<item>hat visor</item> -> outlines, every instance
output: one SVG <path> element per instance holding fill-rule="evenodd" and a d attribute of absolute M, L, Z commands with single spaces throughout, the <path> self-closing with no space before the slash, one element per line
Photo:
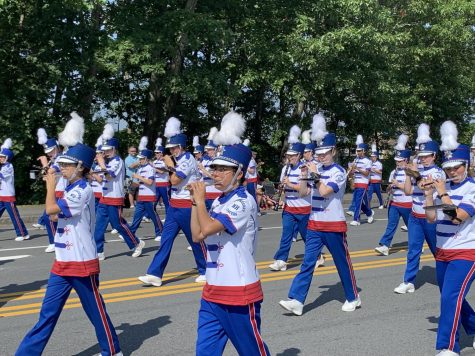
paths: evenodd
<path fill-rule="evenodd" d="M 103 151 L 110 150 L 116 147 L 113 146 L 105 145 L 104 146 L 103 144 L 102 149 Z"/>
<path fill-rule="evenodd" d="M 296 155 L 300 153 L 297 151 L 291 150 L 287 150 L 286 153 L 288 155 Z"/>
<path fill-rule="evenodd" d="M 56 146 L 52 146 L 54 147 L 49 147 L 44 149 L 44 151 L 46 154 L 52 151 L 53 151 Z"/>
<path fill-rule="evenodd" d="M 464 160 L 449 160 L 451 161 L 444 162 L 442 163 L 442 167 L 443 169 L 452 168 L 458 166 L 462 164 L 466 164 L 467 162 Z"/>
<path fill-rule="evenodd" d="M 214 159 L 213 160 L 211 163 L 211 166 L 225 166 L 232 167 L 236 167 L 238 166 L 234 163 L 230 162 L 229 161 L 218 158 Z"/>
<path fill-rule="evenodd" d="M 394 160 L 397 161 L 401 161 L 405 160 L 405 158 L 401 157 L 395 157 Z"/>
<path fill-rule="evenodd" d="M 178 146 L 179 146 L 181 145 L 177 143 L 173 144 L 169 143 L 168 145 L 167 143 L 165 147 L 168 148 L 170 148 Z"/>
<path fill-rule="evenodd" d="M 137 158 L 141 159 L 146 158 L 148 158 L 146 156 L 139 154 L 137 154 Z"/>
<path fill-rule="evenodd" d="M 423 156 L 427 156 L 435 154 L 435 152 L 429 151 L 420 151 L 420 153 L 419 151 L 417 155 L 418 157 Z"/>
<path fill-rule="evenodd" d="M 203 148 L 207 149 L 211 149 L 215 150 L 218 148 L 214 146 L 209 146 L 207 145 Z"/>
<path fill-rule="evenodd" d="M 163 153 L 163 151 L 161 150 L 154 150 L 154 153 Z"/>
<path fill-rule="evenodd" d="M 59 156 L 58 160 L 56 161 L 59 163 L 78 163 L 78 160 L 74 160 L 68 157 L 64 156 Z"/>
<path fill-rule="evenodd" d="M 315 154 L 324 154 L 332 150 L 333 147 L 326 147 L 324 148 L 318 148 L 314 150 Z"/>

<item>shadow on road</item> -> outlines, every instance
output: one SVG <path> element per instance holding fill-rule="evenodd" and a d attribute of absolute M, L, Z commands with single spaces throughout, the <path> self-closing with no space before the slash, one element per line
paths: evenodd
<path fill-rule="evenodd" d="M 121 350 L 124 355 L 129 355 L 133 352 L 138 350 L 147 339 L 157 336 L 160 332 L 161 328 L 171 323 L 171 318 L 168 316 L 162 316 L 152 319 L 140 324 L 135 324 L 123 323 L 115 327 L 118 334 Z M 100 352 L 99 345 L 95 344 L 87 349 L 75 355 L 76 356 L 88 356 L 97 354 Z M 119 331 L 123 331 L 120 334 Z"/>
<path fill-rule="evenodd" d="M 423 266 L 419 271 L 417 275 L 416 289 L 417 289 L 421 288 L 424 284 L 428 283 L 433 285 L 438 286 L 437 279 L 436 281 L 436 276 L 435 267 L 429 266 Z"/>
<path fill-rule="evenodd" d="M 345 296 L 343 288 L 341 282 L 339 282 L 333 285 L 325 285 L 319 286 L 320 289 L 327 288 L 326 290 L 322 291 L 320 295 L 311 303 L 304 306 L 304 312 L 306 313 L 318 307 L 327 303 L 336 300 L 342 303 L 346 302 Z M 362 291 L 358 287 L 358 292 Z"/>
<path fill-rule="evenodd" d="M 16 299 L 22 296 L 27 293 L 31 292 L 35 292 L 42 287 L 46 287 L 48 279 L 45 280 L 37 281 L 21 285 L 15 284 L 11 284 L 4 287 L 0 287 L 0 308 L 8 302 Z M 2 261 L 5 262 L 10 262 L 8 261 Z"/>
<path fill-rule="evenodd" d="M 466 333 L 463 328 L 464 327 L 459 327 L 459 344 L 462 351 L 465 348 L 473 349 L 473 345 L 474 337 L 466 334 Z M 426 318 L 430 323 L 437 324 L 438 326 L 439 321 L 439 317 L 434 316 L 430 316 Z M 427 330 L 432 331 L 437 334 L 437 326 L 436 328 L 431 328 Z"/>
<path fill-rule="evenodd" d="M 152 251 L 154 252 L 159 249 L 157 248 L 160 246 L 152 246 L 148 247 L 145 247 L 143 250 L 142 255 L 138 258 L 148 256 L 147 253 Z M 124 252 L 113 255 L 108 256 L 106 252 L 106 259 L 109 259 L 122 256 L 131 256 L 132 252 L 131 250 L 127 250 Z M 127 245 L 125 245 L 125 250 L 127 247 Z"/>
<path fill-rule="evenodd" d="M 300 349 L 296 348 L 289 348 L 280 353 L 277 353 L 276 356 L 293 356 L 300 355 L 301 351 Z"/>

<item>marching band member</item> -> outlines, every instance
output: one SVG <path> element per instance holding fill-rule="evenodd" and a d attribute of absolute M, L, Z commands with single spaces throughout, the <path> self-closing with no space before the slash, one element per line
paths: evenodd
<path fill-rule="evenodd" d="M 282 307 L 296 315 L 302 315 L 303 307 L 310 287 L 317 258 L 325 245 L 332 255 L 344 289 L 346 300 L 342 307 L 343 311 L 350 312 L 361 306 L 361 300 L 358 294 L 356 283 L 346 239 L 347 227 L 342 202 L 346 185 L 345 170 L 333 161 L 336 154 L 336 134 L 326 132 L 325 118 L 321 117 L 319 130 L 312 130 L 312 137 L 317 143 L 316 153 L 322 165 L 317 168 L 309 164 L 309 169 L 319 177 L 310 190 L 306 181 L 302 180 L 300 186 L 301 195 L 312 194 L 312 211 L 310 215 L 307 231 L 304 257 L 300 271 L 296 276 L 293 281 L 288 294 L 289 299 L 280 301 Z M 306 179 L 308 171 L 302 166 L 302 173 Z"/>
<path fill-rule="evenodd" d="M 426 124 L 421 124 L 418 129 L 418 136 L 416 141 L 419 147 L 417 155 L 421 162 L 422 166 L 408 166 L 407 168 L 417 173 L 418 178 L 413 178 L 406 175 L 406 179 L 404 189 L 405 195 L 412 195 L 412 211 L 409 217 L 408 224 L 408 248 L 406 268 L 403 281 L 399 286 L 394 289 L 394 292 L 399 294 L 412 293 L 416 290 L 414 284 L 419 267 L 420 257 L 422 251 L 424 239 L 428 244 L 431 251 L 435 256 L 436 240 L 436 225 L 426 222 L 426 215 L 423 207 L 424 201 L 424 193 L 421 188 L 427 178 L 430 176 L 434 179 L 445 179 L 445 175 L 443 171 L 434 164 L 439 145 L 429 137 L 429 126 Z"/>
<path fill-rule="evenodd" d="M 440 148 L 444 153 L 442 167 L 451 181 L 445 183 L 444 179 L 428 177 L 428 184 L 424 191 L 426 207 L 443 204 L 453 206 L 454 210 L 426 210 L 426 218 L 431 223 L 435 223 L 437 236 L 436 263 L 436 275 L 441 294 L 440 305 L 440 315 L 437 335 L 436 350 L 440 350 L 438 356 L 460 355 L 459 336 L 460 323 L 469 335 L 475 335 L 475 312 L 465 298 L 475 277 L 475 181 L 468 174 L 470 155 L 469 147 L 457 142 L 458 131 L 454 123 L 447 120 L 440 128 L 442 143 Z"/>
<path fill-rule="evenodd" d="M 124 201 L 124 189 L 125 167 L 124 162 L 118 155 L 119 140 L 114 137 L 114 129 L 111 124 L 106 124 L 102 135 L 103 139 L 102 149 L 105 154 L 97 156 L 98 164 L 104 173 L 103 188 L 103 194 L 97 208 L 97 220 L 94 235 L 100 260 L 105 259 L 104 250 L 105 232 L 109 221 L 112 226 L 124 239 L 129 249 L 133 251 L 132 257 L 139 257 L 142 253 L 145 242 L 137 238 L 122 215 L 122 209 Z"/>
<path fill-rule="evenodd" d="M 204 151 L 204 147 L 199 143 L 199 136 L 194 136 L 193 139 L 193 145 L 194 149 L 193 153 L 194 157 L 197 162 L 201 162 L 203 158 Z"/>
<path fill-rule="evenodd" d="M 301 169 L 304 165 L 301 161 L 305 146 L 303 143 L 299 142 L 299 138 L 301 130 L 298 126 L 294 125 L 290 130 L 288 140 L 289 146 L 286 155 L 288 161 L 287 165 L 283 167 L 280 178 L 285 194 L 284 199 L 285 203 L 282 215 L 282 233 L 279 248 L 274 256 L 274 262 L 268 266 L 272 271 L 285 271 L 287 268 L 287 262 L 292 242 L 292 239 L 295 235 L 295 231 L 298 230 L 305 242 L 307 225 L 311 208 L 311 197 L 308 195 L 304 197 L 299 197 Z"/>
<path fill-rule="evenodd" d="M 318 160 L 315 160 L 314 153 L 315 147 L 316 149 L 316 145 L 315 143 L 311 141 L 311 130 L 307 130 L 302 132 L 302 142 L 305 146 L 303 155 L 303 159 L 305 163 L 307 163 L 312 162 L 316 164 Z"/>
<path fill-rule="evenodd" d="M 474 172 L 475 170 L 475 135 L 473 135 L 470 150 L 470 161 L 468 173 L 471 175 L 469 176 L 475 176 Z"/>
<path fill-rule="evenodd" d="M 169 174 L 166 166 L 163 160 L 163 155 L 164 149 L 162 145 L 162 138 L 156 138 L 154 154 L 155 152 L 155 159 L 153 162 L 153 166 L 155 170 L 156 201 L 154 207 L 155 211 L 160 199 L 161 199 L 165 208 L 165 213 L 168 209 L 169 205 Z"/>
<path fill-rule="evenodd" d="M 58 227 L 55 237 L 55 247 L 56 259 L 52 268 L 37 324 L 26 335 L 16 351 L 16 355 L 20 356 L 29 355 L 41 355 L 53 331 L 72 289 L 76 292 L 87 315 L 94 326 L 101 351 L 101 355 L 122 355 L 115 330 L 107 313 L 105 305 L 99 290 L 99 263 L 93 235 L 95 220 L 94 196 L 90 186 L 85 179 L 85 175 L 91 167 L 95 153 L 93 149 L 81 143 L 84 130 L 84 123 L 82 118 L 74 115 L 60 135 L 60 143 L 69 149 L 57 158 L 57 163 L 60 167 L 62 176 L 66 179 L 67 183 L 63 197 L 59 199 L 55 198 L 56 178 L 52 171 L 45 176 L 47 189 L 46 202 L 46 212 L 51 215 L 58 215 Z"/>
<path fill-rule="evenodd" d="M 388 208 L 388 223 L 384 234 L 379 241 L 379 246 L 375 248 L 375 251 L 382 255 L 387 256 L 389 255 L 389 250 L 401 216 L 405 225 L 407 225 L 412 206 L 412 197 L 405 195 L 404 188 L 406 177 L 405 168 L 410 159 L 411 151 L 404 148 L 408 140 L 408 136 L 404 134 L 399 136 L 397 144 L 395 147 L 396 153 L 394 160 L 396 161 L 396 168 L 390 173 L 389 180 L 388 193 L 390 197 Z"/>
<path fill-rule="evenodd" d="M 358 134 L 356 142 L 356 153 L 357 157 L 348 174 L 354 179 L 354 192 L 353 192 L 355 207 L 353 218 L 353 220 L 349 225 L 356 226 L 360 226 L 360 212 L 362 211 L 368 216 L 367 222 L 371 224 L 374 220 L 374 211 L 371 210 L 368 200 L 368 196 L 367 192 L 371 167 L 371 161 L 364 155 L 368 149 L 368 145 L 363 142 L 363 137 Z"/>
<path fill-rule="evenodd" d="M 373 192 L 376 193 L 379 203 L 379 210 L 384 208 L 383 204 L 383 200 L 381 192 L 381 185 L 383 168 L 382 164 L 379 160 L 379 152 L 377 151 L 376 144 L 372 144 L 372 149 L 370 157 L 372 164 L 370 172 L 370 181 L 368 191 L 368 200 L 370 207 L 372 200 Z"/>
<path fill-rule="evenodd" d="M 150 163 L 153 155 L 153 151 L 147 149 L 148 138 L 144 136 L 141 138 L 139 146 L 139 153 L 137 156 L 139 159 L 140 165 L 132 177 L 139 181 L 139 186 L 136 205 L 132 224 L 131 224 L 130 229 L 134 235 L 142 222 L 142 218 L 146 215 L 150 218 L 154 226 L 155 232 L 155 241 L 160 241 L 163 228 L 160 218 L 152 205 L 156 202 L 155 170 Z"/>
<path fill-rule="evenodd" d="M 223 153 L 212 161 L 213 177 L 217 189 L 223 194 L 214 201 L 211 209 L 208 213 L 205 202 L 205 188 L 203 182 L 190 183 L 193 203 L 191 221 L 191 226 L 194 242 L 205 242 L 207 253 L 206 284 L 203 290 L 198 322 L 198 334 L 196 346 L 196 356 L 222 354 L 229 338 L 240 355 L 269 355 L 270 353 L 260 334 L 260 311 L 263 295 L 261 285 L 254 258 L 258 229 L 256 202 L 242 185 L 243 175 L 251 159 L 252 152 L 241 143 L 240 137 L 245 129 L 245 122 L 239 114 L 232 112 L 224 116 L 220 131 L 216 136 L 216 141 L 223 145 Z M 231 119 L 225 122 L 226 117 Z"/>
<path fill-rule="evenodd" d="M 11 138 L 7 138 L 2 145 L 0 151 L 0 218 L 6 209 L 9 215 L 15 229 L 16 235 L 15 241 L 19 241 L 28 240 L 30 237 L 23 221 L 20 216 L 19 212 L 16 205 L 16 200 L 14 182 L 14 168 L 10 161 L 13 159 L 13 153 L 11 150 L 12 142 Z"/>
<path fill-rule="evenodd" d="M 211 127 L 208 137 L 208 142 L 204 148 L 206 152 L 201 163 L 198 166 L 200 170 L 202 175 L 202 179 L 205 183 L 206 187 L 206 193 L 205 200 L 208 211 L 209 210 L 214 200 L 221 195 L 221 191 L 216 188 L 213 183 L 212 172 L 211 165 L 213 160 L 216 156 L 217 146 L 214 142 L 213 139 L 218 131 L 217 127 Z"/>
<path fill-rule="evenodd" d="M 99 202 L 102 197 L 103 190 L 102 183 L 104 179 L 104 175 L 99 164 L 97 162 L 97 158 L 99 155 L 103 155 L 102 144 L 102 136 L 100 136 L 96 144 L 96 155 L 92 166 L 91 171 L 89 182 L 93 191 L 95 199 L 95 208 L 97 209 Z"/>
<path fill-rule="evenodd" d="M 246 188 L 249 193 L 253 196 L 257 204 L 256 190 L 257 186 L 258 179 L 257 164 L 256 159 L 255 161 L 256 153 L 252 151 L 252 157 L 247 170 L 245 178 L 247 183 Z M 249 139 L 245 139 L 243 143 L 244 145 L 249 147 L 250 145 L 250 141 Z M 257 207 L 258 209 L 258 213 L 260 212 L 259 207 Z"/>
<path fill-rule="evenodd" d="M 137 278 L 146 285 L 161 286 L 163 274 L 169 259 L 174 240 L 181 229 L 184 233 L 192 249 L 199 275 L 194 281 L 198 283 L 206 281 L 205 272 L 206 267 L 205 256 L 205 246 L 201 243 L 194 243 L 192 239 L 190 226 L 191 210 L 192 203 L 187 185 L 200 179 L 196 161 L 190 153 L 186 151 L 187 136 L 181 132 L 180 126 L 181 124 L 177 118 L 171 117 L 166 124 L 164 135 L 168 138 L 168 142 L 165 148 L 169 148 L 176 162 L 175 168 L 171 157 L 167 156 L 164 157 L 165 166 L 174 171 L 170 178 L 172 186 L 170 204 L 166 217 L 161 238 L 161 244 L 160 248 L 156 253 L 145 275 Z"/>
<path fill-rule="evenodd" d="M 46 132 L 43 128 L 37 130 L 38 144 L 43 145 L 45 155 L 41 156 L 37 159 L 41 164 L 43 168 L 47 173 L 56 174 L 60 174 L 60 169 L 56 162 L 60 153 L 60 149 L 57 140 L 54 138 L 48 138 Z M 51 253 L 55 251 L 54 238 L 56 233 L 57 221 L 57 217 L 53 215 L 49 216 L 45 211 L 43 214 L 43 220 L 45 224 L 49 241 L 49 244 L 45 250 L 46 253 Z M 57 180 L 57 184 L 55 190 L 55 195 L 57 199 L 62 198 L 67 181 L 60 176 Z M 76 113 L 72 113 L 72 115 L 76 115 Z"/>

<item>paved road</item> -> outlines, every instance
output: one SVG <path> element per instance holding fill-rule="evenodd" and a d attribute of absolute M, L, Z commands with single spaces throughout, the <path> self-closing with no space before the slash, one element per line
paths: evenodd
<path fill-rule="evenodd" d="M 315 274 L 304 311 L 304 315 L 300 317 L 290 315 L 277 304 L 279 300 L 286 298 L 291 281 L 297 272 L 303 249 L 302 240 L 295 243 L 290 253 L 295 258 L 286 272 L 270 272 L 267 267 L 278 245 L 281 231 L 279 214 L 271 213 L 260 218 L 261 230 L 256 258 L 261 275 L 265 296 L 262 311 L 262 334 L 273 355 L 433 355 L 438 316 L 439 293 L 435 281 L 433 259 L 428 252 L 423 256 L 415 293 L 410 295 L 396 295 L 391 290 L 401 282 L 405 263 L 407 233 L 399 231 L 395 237 L 393 253 L 387 257 L 376 256 L 373 250 L 386 225 L 386 210 L 376 210 L 376 220 L 373 225 L 366 224 L 349 228 L 348 239 L 358 285 L 363 303 L 362 308 L 352 313 L 343 313 L 340 308 L 344 300 L 343 291 L 331 258 Z M 124 355 L 193 355 L 201 286 L 193 282 L 196 275 L 191 252 L 187 251 L 187 241 L 182 234 L 176 240 L 163 287 L 157 288 L 143 286 L 135 277 L 144 273 L 158 247 L 156 242 L 147 239 L 143 257 L 133 259 L 123 243 L 114 235 L 108 234 L 106 248 L 107 259 L 101 263 L 101 288 L 109 313 L 118 332 Z M 36 322 L 53 256 L 42 252 L 47 244 L 47 236 L 43 230 L 31 230 L 31 241 L 13 242 L 11 225 L 0 225 L 0 355 L 12 355 L 24 335 Z M 79 304 L 76 295 L 72 294 L 45 351 L 45 355 L 92 355 L 99 352 L 93 329 Z M 461 332 L 462 355 L 473 355 L 472 338 Z M 152 236 L 151 224 L 144 224 L 139 230 L 139 237 Z M 225 355 L 236 355 L 233 346 L 229 343 Z M 471 292 L 469 299 L 475 305 L 475 299 Z"/>

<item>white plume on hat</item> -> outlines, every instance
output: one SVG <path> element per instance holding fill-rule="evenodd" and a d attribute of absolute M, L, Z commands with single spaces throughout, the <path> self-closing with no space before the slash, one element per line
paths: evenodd
<path fill-rule="evenodd" d="M 106 124 L 104 127 L 103 133 L 102 136 L 103 140 L 106 141 L 114 137 L 114 127 L 110 124 Z"/>
<path fill-rule="evenodd" d="M 248 146 L 250 145 L 250 140 L 249 139 L 245 139 L 243 143 L 243 145 Z"/>
<path fill-rule="evenodd" d="M 312 128 L 312 132 L 311 136 L 312 140 L 319 142 L 321 142 L 323 139 L 328 133 L 326 129 L 326 120 L 322 112 L 319 112 L 319 113 L 313 116 Z"/>
<path fill-rule="evenodd" d="M 162 146 L 162 143 L 163 141 L 161 137 L 159 137 L 156 139 L 155 146 Z"/>
<path fill-rule="evenodd" d="M 219 130 L 215 127 L 212 127 L 209 132 L 209 134 L 207 138 L 209 140 L 213 140 L 213 139 L 218 131 Z"/>
<path fill-rule="evenodd" d="M 431 141 L 430 134 L 430 129 L 428 125 L 424 123 L 423 123 L 419 125 L 417 132 L 418 138 L 417 136 L 416 143 L 419 144 L 426 143 L 430 141 Z"/>
<path fill-rule="evenodd" d="M 357 135 L 356 141 L 356 145 L 363 144 L 364 142 L 362 135 Z"/>
<path fill-rule="evenodd" d="M 167 122 L 165 127 L 164 134 L 165 137 L 170 138 L 182 132 L 180 126 L 181 128 L 181 122 L 175 117 L 170 117 Z"/>
<path fill-rule="evenodd" d="M 39 128 L 37 131 L 38 144 L 42 145 L 46 144 L 46 143 L 48 139 L 47 134 L 44 128 Z"/>
<path fill-rule="evenodd" d="M 311 130 L 305 130 L 307 131 L 303 131 L 301 137 L 302 138 L 301 142 L 304 144 L 309 144 L 311 141 L 310 134 L 311 136 Z"/>
<path fill-rule="evenodd" d="M 192 146 L 194 147 L 199 146 L 199 136 L 194 136 L 193 138 L 193 142 Z"/>
<path fill-rule="evenodd" d="M 103 143 L 103 137 L 101 134 L 97 140 L 95 146 L 96 148 L 102 145 Z"/>
<path fill-rule="evenodd" d="M 394 148 L 397 150 L 405 150 L 406 145 L 408 141 L 408 136 L 405 134 L 401 134 L 398 138 L 397 144 Z"/>
<path fill-rule="evenodd" d="M 299 137 L 301 133 L 301 129 L 296 125 L 293 125 L 290 130 L 288 139 L 288 143 L 291 144 L 299 142 Z"/>
<path fill-rule="evenodd" d="M 242 142 L 241 137 L 244 133 L 246 126 L 244 119 L 241 115 L 233 111 L 231 111 L 223 117 L 220 130 L 216 134 L 213 139 L 214 143 L 220 145 L 228 145 L 237 144 Z"/>
<path fill-rule="evenodd" d="M 456 125 L 452 121 L 448 120 L 443 123 L 440 128 L 441 140 L 442 142 L 440 148 L 441 151 L 451 151 L 456 149 L 460 145 L 457 141 L 458 135 L 458 131 Z"/>
<path fill-rule="evenodd" d="M 146 136 L 142 136 L 144 137 L 141 137 L 139 145 L 139 151 L 141 151 L 147 149 L 148 139 L 148 137 Z"/>
<path fill-rule="evenodd" d="M 82 143 L 84 132 L 84 119 L 77 114 L 74 111 L 71 115 L 71 119 L 67 122 L 65 127 L 63 131 L 59 135 L 58 139 L 60 144 L 65 147 L 70 147 L 74 146 L 79 143 Z"/>
<path fill-rule="evenodd" d="M 377 151 L 377 147 L 375 143 L 372 143 L 371 148 L 372 152 L 376 152 Z"/>
<path fill-rule="evenodd" d="M 13 144 L 11 138 L 7 138 L 1 146 L 2 150 L 3 148 L 8 149 L 10 149 L 11 148 Z"/>

